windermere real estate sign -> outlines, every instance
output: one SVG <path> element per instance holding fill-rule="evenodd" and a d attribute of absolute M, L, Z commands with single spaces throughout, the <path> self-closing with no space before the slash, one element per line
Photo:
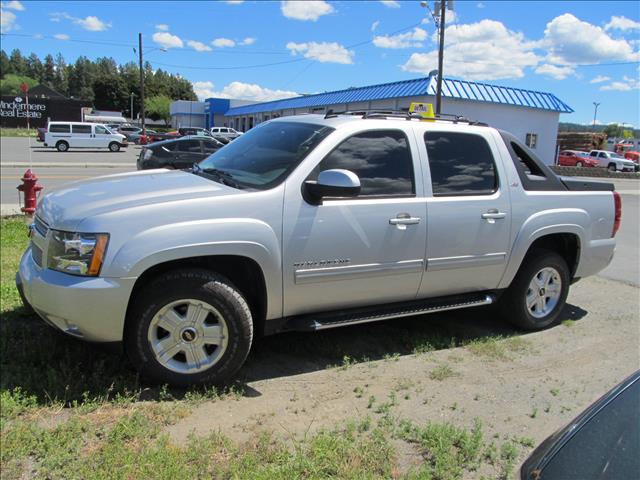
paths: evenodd
<path fill-rule="evenodd" d="M 48 102 L 42 99 L 34 98 L 30 99 L 28 105 L 25 97 L 17 97 L 11 98 L 7 97 L 3 97 L 0 101 L 0 117 L 5 118 L 25 119 L 25 123 L 28 116 L 31 119 L 47 119 Z"/>

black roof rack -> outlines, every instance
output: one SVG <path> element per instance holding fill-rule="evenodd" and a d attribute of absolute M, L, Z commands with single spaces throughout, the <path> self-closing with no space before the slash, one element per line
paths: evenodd
<path fill-rule="evenodd" d="M 408 120 L 416 119 L 421 120 L 426 120 L 421 114 L 406 111 L 388 110 L 360 111 L 349 111 L 335 112 L 331 109 L 329 109 L 324 117 L 325 119 L 334 118 L 340 115 L 355 115 L 360 116 L 364 119 L 383 119 L 388 117 L 397 118 L 402 118 Z M 486 123 L 470 120 L 460 115 L 450 114 L 444 114 L 440 114 L 434 115 L 433 120 L 448 121 L 454 123 L 466 123 L 470 125 L 481 126 L 490 126 Z"/>

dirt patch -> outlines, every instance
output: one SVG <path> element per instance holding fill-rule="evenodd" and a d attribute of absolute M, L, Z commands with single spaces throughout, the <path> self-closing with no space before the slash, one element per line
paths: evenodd
<path fill-rule="evenodd" d="M 481 344 L 416 353 L 389 351 L 385 359 L 378 346 L 363 348 L 361 341 L 374 326 L 349 327 L 347 334 L 352 340 L 353 352 L 341 366 L 330 368 L 328 359 L 340 355 L 345 333 L 335 334 L 331 356 L 312 351 L 305 357 L 292 342 L 303 337 L 293 335 L 283 340 L 264 339 L 241 373 L 248 379 L 244 397 L 202 403 L 189 415 L 166 428 L 172 440 L 181 444 L 191 432 L 202 436 L 217 430 L 235 440 L 245 441 L 263 431 L 269 431 L 288 439 L 301 438 L 322 428 L 333 428 L 351 420 L 370 417 L 375 421 L 387 415 L 420 423 L 431 421 L 471 426 L 476 418 L 481 420 L 486 431 L 496 439 L 511 439 L 528 446 L 520 453 L 520 460 L 544 438 L 565 424 L 596 399 L 640 366 L 640 338 L 638 303 L 640 289 L 594 276 L 572 287 L 563 323 L 548 330 L 499 341 L 496 336 L 514 334 L 513 330 L 498 324 L 490 310 L 470 310 L 454 314 L 425 316 L 406 321 L 397 320 L 393 328 L 406 328 L 407 336 L 423 334 L 426 327 L 457 329 L 461 336 L 477 336 Z M 399 452 L 407 465 L 416 463 L 415 452 L 406 449 Z M 324 335 L 318 340 L 332 346 L 332 337 Z M 420 329 L 412 330 L 417 322 L 423 322 Z M 353 361 L 367 356 L 376 360 Z M 314 342 L 306 338 L 306 349 Z"/>

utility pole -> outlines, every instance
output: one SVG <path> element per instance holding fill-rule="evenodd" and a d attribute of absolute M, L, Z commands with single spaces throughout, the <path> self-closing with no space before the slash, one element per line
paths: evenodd
<path fill-rule="evenodd" d="M 440 0 L 440 6 L 439 39 L 438 68 L 438 72 L 436 96 L 436 115 L 441 115 L 441 110 L 442 83 L 443 77 L 443 62 L 444 50 L 445 28 L 446 0 Z"/>
<path fill-rule="evenodd" d="M 146 135 L 145 123 L 144 86 L 144 79 L 143 60 L 142 39 L 142 35 L 143 34 L 139 33 L 139 59 L 140 81 L 140 103 L 141 101 L 140 110 L 141 126 L 143 135 Z"/>
<path fill-rule="evenodd" d="M 133 102 L 134 94 L 132 91 L 130 94 L 130 111 L 131 123 L 133 124 L 135 123 L 134 119 L 134 115 Z"/>
<path fill-rule="evenodd" d="M 595 131 L 597 112 L 598 108 L 600 104 L 599 102 L 593 102 L 594 107 L 594 112 L 593 127 Z"/>

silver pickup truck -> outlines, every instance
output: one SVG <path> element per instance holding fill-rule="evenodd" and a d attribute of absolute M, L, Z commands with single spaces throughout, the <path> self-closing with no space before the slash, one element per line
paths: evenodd
<path fill-rule="evenodd" d="M 154 381 L 180 385 L 227 381 L 242 366 L 255 336 L 290 330 L 307 331 L 496 303 L 506 320 L 527 330 L 546 328 L 558 321 L 571 283 L 606 268 L 612 258 L 621 215 L 620 198 L 611 185 L 560 179 L 513 136 L 485 125 L 459 119 L 424 121 L 405 115 L 367 113 L 286 117 L 262 123 L 189 170 L 152 170 L 106 176 L 70 184 L 45 196 L 39 204 L 16 280 L 24 301 L 48 324 L 75 337 L 97 342 L 122 342 L 128 357 L 143 376 Z"/>

